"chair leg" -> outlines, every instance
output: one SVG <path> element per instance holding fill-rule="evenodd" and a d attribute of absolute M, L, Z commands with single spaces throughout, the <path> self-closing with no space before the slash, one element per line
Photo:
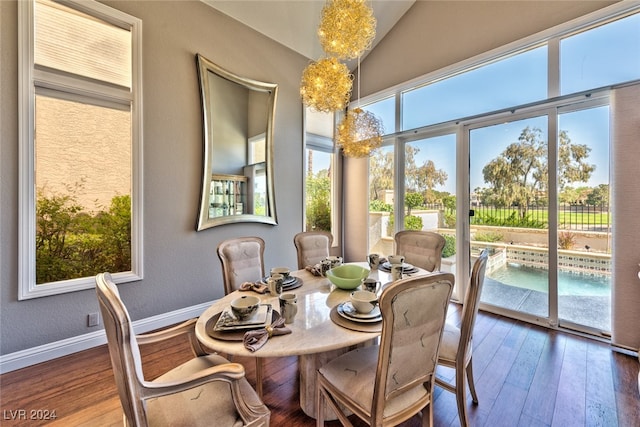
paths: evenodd
<path fill-rule="evenodd" d="M 457 404 L 458 408 L 459 420 L 462 427 L 468 427 L 466 408 L 466 378 L 465 371 L 464 367 L 457 366 L 456 371 L 456 376 L 455 380 L 456 384 L 456 389 L 455 391 Z"/>
<path fill-rule="evenodd" d="M 255 358 L 256 381 L 256 391 L 261 400 L 263 399 L 263 366 L 262 359 L 260 358 Z"/>
<path fill-rule="evenodd" d="M 472 365 L 472 359 L 470 359 L 468 364 L 466 368 L 466 374 L 468 383 L 472 398 L 473 403 L 478 404 L 478 399 L 475 387 L 474 380 Z"/>
<path fill-rule="evenodd" d="M 422 427 L 429 427 L 433 426 L 433 418 L 432 403 L 433 405 L 432 398 L 430 402 L 422 411 Z"/>

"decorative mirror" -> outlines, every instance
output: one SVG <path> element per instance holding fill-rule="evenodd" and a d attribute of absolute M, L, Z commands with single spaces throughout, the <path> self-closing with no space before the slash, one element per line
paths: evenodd
<path fill-rule="evenodd" d="M 204 149 L 202 189 L 197 230 L 201 230 L 220 225 L 239 222 L 258 222 L 277 225 L 273 180 L 273 128 L 278 84 L 266 83 L 237 76 L 221 68 L 198 54 L 196 55 L 203 115 L 203 135 Z"/>

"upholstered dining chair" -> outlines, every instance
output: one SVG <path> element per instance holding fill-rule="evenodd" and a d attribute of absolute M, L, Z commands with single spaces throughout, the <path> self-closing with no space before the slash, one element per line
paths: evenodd
<path fill-rule="evenodd" d="M 478 310 L 480 298 L 483 286 L 488 255 L 486 248 L 481 253 L 473 265 L 470 279 L 463 302 L 461 326 L 459 328 L 447 322 L 443 335 L 441 349 L 438 360 L 438 364 L 446 367 L 455 369 L 455 384 L 450 383 L 437 376 L 436 384 L 455 394 L 456 396 L 460 425 L 465 427 L 469 424 L 466 409 L 466 383 L 468 382 L 473 402 L 477 405 L 478 399 L 474 384 L 472 364 L 472 343 L 473 331 Z"/>
<path fill-rule="evenodd" d="M 319 263 L 324 259 L 330 255 L 330 249 L 333 241 L 333 237 L 331 233 L 324 231 L 308 231 L 297 233 L 294 237 L 294 242 L 297 252 L 297 257 L 298 269 L 303 269 L 307 266 L 312 266 Z"/>
<path fill-rule="evenodd" d="M 394 237 L 395 245 L 395 253 L 405 257 L 405 262 L 421 268 L 431 272 L 440 270 L 442 253 L 446 240 L 442 235 L 435 232 L 425 231 L 404 230 L 396 233 Z"/>
<path fill-rule="evenodd" d="M 259 237 L 240 237 L 226 240 L 220 243 L 217 248 L 217 253 L 222 265 L 222 270 L 225 293 L 226 295 L 240 288 L 240 285 L 245 282 L 253 282 L 264 277 L 264 257 L 265 243 L 263 239 Z"/>
<path fill-rule="evenodd" d="M 242 283 L 247 282 L 254 282 L 264 277 L 265 273 L 264 262 L 265 241 L 259 237 L 240 237 L 226 240 L 220 243 L 217 248 L 217 253 L 222 265 L 222 271 L 225 294 L 229 294 L 239 289 Z M 261 358 L 255 358 L 256 382 L 256 389 L 261 399 L 263 396 L 263 367 Z"/>
<path fill-rule="evenodd" d="M 270 412 L 244 377 L 244 368 L 240 364 L 230 363 L 221 356 L 205 354 L 197 343 L 195 335 L 195 320 L 185 322 L 180 325 L 158 332 L 140 335 L 135 334 L 127 310 L 109 273 L 101 273 L 96 276 L 96 291 L 105 327 L 112 366 L 119 395 L 124 414 L 123 418 L 125 426 L 175 426 L 179 425 L 200 426 L 269 426 Z M 169 371 L 152 381 L 144 379 L 139 345 L 161 341 L 186 333 L 192 344 L 193 351 L 196 357 Z"/>
<path fill-rule="evenodd" d="M 324 404 L 334 411 L 342 424 L 350 426 L 350 422 L 341 407 L 345 408 L 372 426 L 397 425 L 422 411 L 422 425 L 433 425 L 432 409 L 435 369 L 448 305 L 454 283 L 454 276 L 449 273 L 438 273 L 431 275 L 405 278 L 394 282 L 384 289 L 379 300 L 380 309 L 382 313 L 382 328 L 380 344 L 356 349 L 344 354 L 329 362 L 318 370 L 316 405 L 317 426 L 324 426 Z"/>

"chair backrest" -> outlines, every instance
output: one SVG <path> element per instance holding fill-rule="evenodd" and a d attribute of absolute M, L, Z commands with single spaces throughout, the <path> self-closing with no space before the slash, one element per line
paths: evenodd
<path fill-rule="evenodd" d="M 324 231 L 308 231 L 306 232 L 300 232 L 294 236 L 294 242 L 297 252 L 297 257 L 298 269 L 303 269 L 307 266 L 312 266 L 318 263 L 330 255 L 330 249 L 333 241 L 333 237 L 331 233 Z"/>
<path fill-rule="evenodd" d="M 463 302 L 461 327 L 460 328 L 460 337 L 457 356 L 458 360 L 465 360 L 467 354 L 470 348 L 473 331 L 478 311 L 481 294 L 484 282 L 486 266 L 488 259 L 488 251 L 484 249 L 474 263 L 471 274 L 469 284 L 466 290 Z"/>
<path fill-rule="evenodd" d="M 446 242 L 445 238 L 440 234 L 428 231 L 422 231 L 404 230 L 396 233 L 394 237 L 395 243 L 395 253 L 405 257 L 405 262 L 432 272 L 432 271 L 440 271 L 442 252 Z"/>
<path fill-rule="evenodd" d="M 411 277 L 394 282 L 384 289 L 380 297 L 379 303 L 383 318 L 382 330 L 373 398 L 372 415 L 377 420 L 382 420 L 385 404 L 398 395 L 423 383 L 432 394 L 437 359 L 448 306 L 455 280 L 452 273 L 438 273 L 436 274 Z"/>
<path fill-rule="evenodd" d="M 110 356 L 116 384 L 122 407 L 126 417 L 132 425 L 147 425 L 146 415 L 141 397 L 141 385 L 144 379 L 140 354 L 136 338 L 129 315 L 120 297 L 118 290 L 109 273 L 101 273 L 96 276 L 96 291 L 105 328 Z"/>
<path fill-rule="evenodd" d="M 264 277 L 264 257 L 265 243 L 263 239 L 258 237 L 243 237 L 226 240 L 220 243 L 217 248 L 217 253 L 222 265 L 222 270 L 225 293 L 226 295 L 238 289 L 243 282 L 254 282 Z"/>

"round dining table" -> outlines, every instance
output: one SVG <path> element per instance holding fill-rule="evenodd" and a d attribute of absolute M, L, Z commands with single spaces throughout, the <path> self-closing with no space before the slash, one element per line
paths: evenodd
<path fill-rule="evenodd" d="M 375 342 L 381 331 L 372 324 L 354 324 L 350 326 L 349 322 L 337 322 L 348 326 L 337 325 L 335 309 L 332 321 L 331 310 L 341 303 L 349 300 L 351 291 L 339 289 L 332 285 L 327 278 L 314 275 L 305 269 L 290 272 L 292 276 L 302 281 L 301 286 L 284 292 L 294 293 L 297 297 L 298 311 L 293 322 L 284 326 L 291 330 L 290 334 L 273 336 L 260 348 L 254 352 L 249 351 L 244 345 L 241 338 L 236 340 L 214 338 L 212 332 L 213 322 L 220 313 L 229 307 L 231 301 L 243 295 L 257 295 L 263 304 L 271 304 L 274 310 L 280 311 L 278 297 L 268 294 L 262 294 L 252 291 L 235 291 L 214 302 L 199 318 L 196 324 L 196 337 L 207 350 L 231 355 L 267 358 L 299 355 L 300 386 L 300 408 L 309 416 L 315 418 L 315 378 L 317 369 L 327 362 L 357 346 L 369 345 Z M 390 281 L 390 274 L 382 270 L 372 270 L 368 276 L 378 280 L 383 286 Z M 328 409 L 327 419 L 335 419 L 335 415 Z M 359 263 L 365 267 L 367 263 Z"/>

